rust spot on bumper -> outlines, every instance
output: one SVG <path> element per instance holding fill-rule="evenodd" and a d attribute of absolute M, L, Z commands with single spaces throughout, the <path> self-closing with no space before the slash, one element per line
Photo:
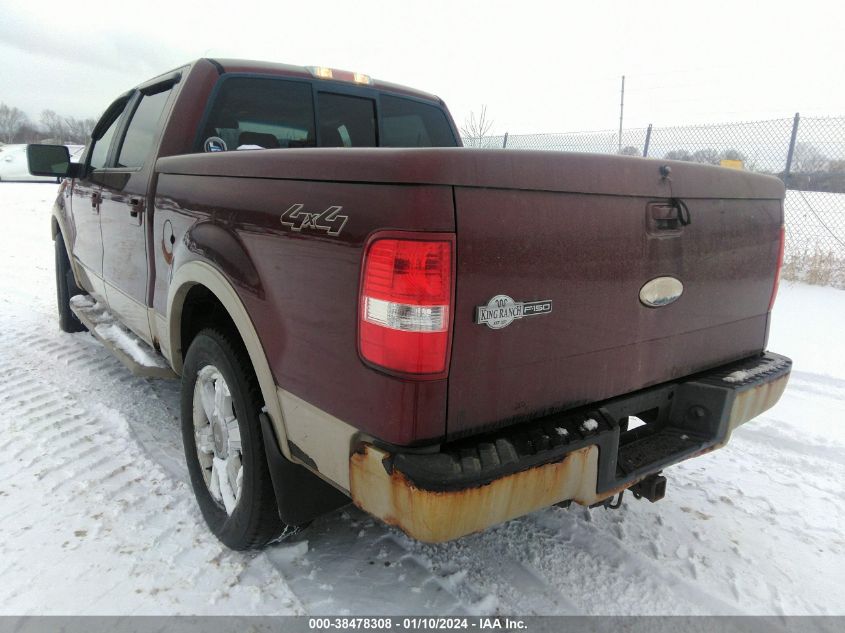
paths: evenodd
<path fill-rule="evenodd" d="M 456 490 L 436 491 L 419 488 L 397 468 L 387 468 L 389 453 L 371 445 L 365 445 L 350 458 L 350 492 L 355 505 L 387 523 L 398 527 L 410 536 L 425 542 L 443 542 L 472 533 L 563 501 L 572 500 L 583 505 L 593 505 L 611 497 L 652 473 L 666 467 L 664 462 L 660 468 L 646 469 L 639 478 L 597 493 L 599 448 L 592 444 L 566 454 L 562 459 L 501 477 L 483 485 L 470 485 Z M 737 393 L 730 412 L 727 431 L 723 440 L 695 454 L 678 457 L 674 463 L 709 452 L 726 444 L 733 429 L 772 407 L 781 397 L 789 378 L 789 373 L 768 382 L 762 382 Z"/>
<path fill-rule="evenodd" d="M 382 464 L 389 454 L 371 445 L 366 445 L 350 458 L 350 489 L 353 501 L 357 506 L 389 524 L 397 526 L 410 536 L 423 542 L 443 542 L 472 533 L 562 501 L 573 500 L 587 506 L 614 495 L 615 491 L 607 491 L 598 496 L 596 490 L 598 451 L 597 446 L 588 446 L 570 453 L 561 461 L 547 464 L 502 477 L 487 484 L 454 491 L 429 491 L 418 488 L 395 468 L 390 475 Z"/>

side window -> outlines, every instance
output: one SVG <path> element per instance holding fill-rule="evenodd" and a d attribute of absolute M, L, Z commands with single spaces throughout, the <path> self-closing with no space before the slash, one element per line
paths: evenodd
<path fill-rule="evenodd" d="M 142 167 L 151 154 L 156 136 L 159 130 L 163 112 L 172 88 L 150 95 L 143 95 L 140 102 L 137 106 L 128 127 L 118 155 L 117 167 L 128 168 L 137 168 Z"/>
<path fill-rule="evenodd" d="M 387 147 L 452 147 L 457 145 L 450 125 L 443 111 L 436 107 L 405 98 L 381 95 L 382 133 L 381 145 Z"/>
<path fill-rule="evenodd" d="M 318 116 L 320 135 L 320 147 L 376 147 L 376 132 L 375 103 L 372 99 L 329 93 L 320 93 Z"/>
<path fill-rule="evenodd" d="M 314 116 L 311 84 L 305 82 L 249 77 L 232 77 L 223 80 L 209 114 L 197 151 L 222 151 L 239 149 L 310 147 L 315 145 Z"/>
<path fill-rule="evenodd" d="M 100 139 L 94 142 L 94 145 L 91 151 L 90 166 L 93 169 L 101 169 L 105 167 L 109 149 L 122 117 L 118 114 Z"/>

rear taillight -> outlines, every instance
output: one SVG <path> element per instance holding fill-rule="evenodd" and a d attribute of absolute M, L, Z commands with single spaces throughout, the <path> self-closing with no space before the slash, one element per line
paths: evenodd
<path fill-rule="evenodd" d="M 780 232 L 780 236 L 779 251 L 777 261 L 777 266 L 768 310 L 772 310 L 778 291 L 779 281 L 784 258 L 785 238 L 785 227 L 781 225 Z"/>
<path fill-rule="evenodd" d="M 364 258 L 360 295 L 359 348 L 362 358 L 375 365 L 395 372 L 411 374 L 442 374 L 447 370 L 453 290 L 453 237 L 428 234 L 402 234 L 392 233 L 369 241 Z"/>

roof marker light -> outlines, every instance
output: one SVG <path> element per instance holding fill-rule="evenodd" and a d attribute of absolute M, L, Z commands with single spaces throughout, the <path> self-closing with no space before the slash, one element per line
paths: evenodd
<path fill-rule="evenodd" d="M 316 78 L 329 79 L 333 79 L 333 73 L 331 68 L 324 67 L 320 66 L 309 66 L 308 69 Z"/>
<path fill-rule="evenodd" d="M 366 85 L 370 85 L 374 82 L 368 75 L 361 73 L 342 70 L 319 66 L 308 66 L 307 69 L 315 78 L 326 79 L 349 82 Z"/>

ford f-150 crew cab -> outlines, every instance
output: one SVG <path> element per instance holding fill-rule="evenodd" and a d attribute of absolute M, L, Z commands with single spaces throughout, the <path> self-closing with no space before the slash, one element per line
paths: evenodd
<path fill-rule="evenodd" d="M 765 350 L 783 250 L 783 185 L 772 177 L 702 165 L 619 156 L 464 148 L 444 102 L 432 95 L 349 72 L 257 62 L 202 59 L 132 89 L 113 102 L 97 125 L 80 165 L 69 164 L 65 147 L 31 145 L 28 150 L 32 174 L 64 177 L 53 212 L 59 318 L 64 331 L 92 330 L 139 374 L 181 377 L 181 418 L 186 459 L 199 506 L 213 533 L 232 548 L 258 547 L 294 532 L 321 514 L 350 502 L 418 539 L 434 542 L 452 539 L 554 504 L 612 505 L 625 489 L 654 502 L 665 493 L 665 467 L 725 445 L 734 429 L 775 404 L 786 386 L 792 361 Z"/>

